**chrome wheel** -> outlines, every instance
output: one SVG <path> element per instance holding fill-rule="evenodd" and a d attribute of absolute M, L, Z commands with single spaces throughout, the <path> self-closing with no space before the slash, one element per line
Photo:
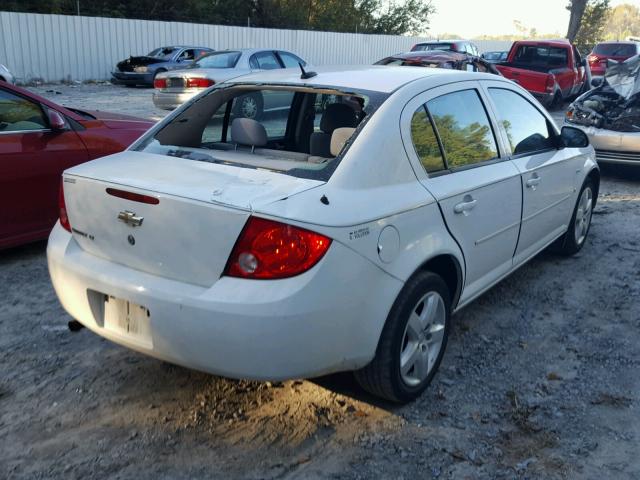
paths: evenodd
<path fill-rule="evenodd" d="M 575 217 L 574 228 L 574 238 L 577 245 L 580 246 L 584 242 L 588 232 L 592 215 L 593 203 L 593 194 L 591 188 L 587 187 L 583 191 L 578 204 Z"/>
<path fill-rule="evenodd" d="M 424 381 L 432 370 L 440 353 L 444 339 L 446 316 L 445 304 L 443 298 L 436 292 L 432 291 L 423 296 L 417 303 L 412 311 L 403 336 L 400 352 L 400 369 L 401 377 L 405 384 L 413 387 L 418 385 Z"/>
<path fill-rule="evenodd" d="M 248 96 L 243 98 L 241 105 L 241 113 L 243 117 L 251 119 L 256 118 L 258 110 L 258 105 L 256 99 L 250 96 Z"/>

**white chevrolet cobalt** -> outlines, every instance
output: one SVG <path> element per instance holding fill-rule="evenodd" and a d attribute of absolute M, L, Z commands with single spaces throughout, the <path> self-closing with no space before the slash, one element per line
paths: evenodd
<path fill-rule="evenodd" d="M 122 153 L 73 167 L 63 173 L 59 221 L 50 236 L 47 252 L 50 275 L 60 301 L 69 314 L 97 334 L 122 345 L 176 364 L 235 378 L 288 379 L 352 370 L 364 389 L 392 401 L 408 401 L 419 395 L 430 382 L 443 356 L 454 313 L 551 244 L 564 255 L 577 252 L 585 243 L 599 187 L 599 171 L 585 133 L 567 126 L 560 133 L 551 118 L 535 99 L 514 83 L 492 75 L 469 72 L 370 66 L 303 72 L 293 69 L 255 74 L 215 86 L 183 105 Z M 287 105 L 255 120 L 236 115 L 236 105 L 246 94 Z"/>

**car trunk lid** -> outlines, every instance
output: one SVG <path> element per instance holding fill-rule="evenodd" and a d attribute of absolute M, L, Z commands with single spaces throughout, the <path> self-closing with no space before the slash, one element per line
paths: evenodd
<path fill-rule="evenodd" d="M 268 171 L 230 166 L 136 152 L 125 152 L 75 167 L 65 172 L 64 185 L 66 206 L 75 239 L 84 250 L 92 254 L 135 269 L 160 276 L 203 286 L 211 286 L 222 274 L 231 251 L 249 215 L 260 207 L 323 184 L 317 181 L 301 179 Z M 130 194 L 146 196 L 147 200 L 124 198 Z"/>

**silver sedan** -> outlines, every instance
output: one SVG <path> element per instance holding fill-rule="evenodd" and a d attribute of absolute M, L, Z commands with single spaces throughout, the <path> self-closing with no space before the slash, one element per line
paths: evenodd
<path fill-rule="evenodd" d="M 159 108 L 171 111 L 210 86 L 257 71 L 287 68 L 299 68 L 299 64 L 306 66 L 306 62 L 298 56 L 288 51 L 268 49 L 240 49 L 217 51 L 205 56 L 194 62 L 187 69 L 170 71 L 159 74 L 154 81 L 153 103 Z M 247 95 L 239 106 L 242 116 L 254 119 L 261 117 L 263 112 L 271 107 L 265 104 L 260 97 Z"/>

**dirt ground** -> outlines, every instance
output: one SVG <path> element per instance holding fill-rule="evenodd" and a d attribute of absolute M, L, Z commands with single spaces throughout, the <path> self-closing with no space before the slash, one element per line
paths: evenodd
<path fill-rule="evenodd" d="M 118 347 L 85 330 L 70 332 L 66 326 L 70 319 L 58 304 L 47 274 L 45 242 L 0 252 L 0 479 L 164 478 L 321 479 L 417 478 L 426 479 L 640 479 L 640 170 L 606 168 L 589 238 L 581 253 L 569 259 L 543 253 L 455 316 L 454 328 L 440 371 L 423 397 L 405 407 L 380 402 L 365 394 L 346 373 L 308 381 L 269 383 L 233 381 L 173 366 Z M 150 90 L 90 86 L 46 94 L 57 101 L 75 100 L 74 105 L 84 109 L 104 104 L 114 111 L 163 116 L 150 105 Z"/>

